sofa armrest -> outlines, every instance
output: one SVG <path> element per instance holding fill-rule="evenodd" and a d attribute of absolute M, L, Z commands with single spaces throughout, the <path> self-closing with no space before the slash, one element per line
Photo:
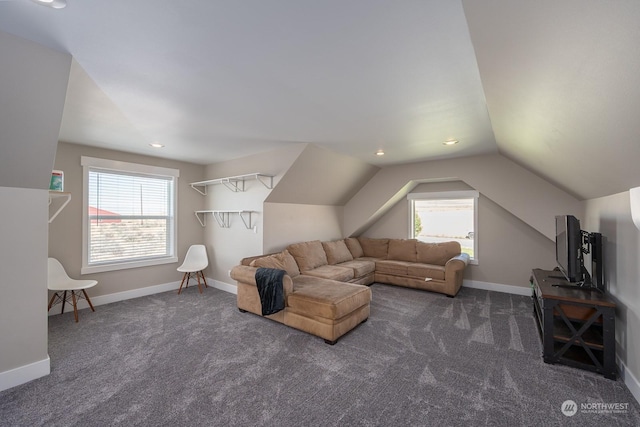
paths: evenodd
<path fill-rule="evenodd" d="M 230 274 L 231 278 L 239 282 L 254 286 L 256 286 L 255 274 L 258 268 L 244 265 L 238 265 L 233 267 Z M 293 282 L 291 277 L 286 273 L 283 277 L 283 290 L 285 298 L 293 292 Z"/>
<path fill-rule="evenodd" d="M 455 256 L 448 260 L 446 264 L 445 265 L 445 269 L 449 269 L 450 262 L 451 263 L 453 268 L 457 269 L 461 267 L 463 268 L 467 265 L 469 264 L 470 259 L 469 255 L 465 253 L 462 253 Z M 457 264 L 456 261 L 460 261 L 464 263 L 463 267 L 459 265 L 456 267 L 453 266 L 455 264 Z"/>
<path fill-rule="evenodd" d="M 469 254 L 462 253 L 449 259 L 445 265 L 445 281 L 448 285 L 450 291 L 447 292 L 448 295 L 455 296 L 461 287 L 463 282 L 464 269 L 469 264 Z"/>

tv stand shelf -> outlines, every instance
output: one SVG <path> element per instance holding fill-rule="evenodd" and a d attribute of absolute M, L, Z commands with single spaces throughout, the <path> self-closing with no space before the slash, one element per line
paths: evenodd
<path fill-rule="evenodd" d="M 530 280 L 533 292 L 533 311 L 543 345 L 543 362 L 552 364 L 559 363 L 603 374 L 606 378 L 615 380 L 617 373 L 615 361 L 615 304 L 602 293 L 578 287 L 561 287 L 553 285 L 568 285 L 569 283 L 558 277 L 559 272 L 534 269 Z"/>

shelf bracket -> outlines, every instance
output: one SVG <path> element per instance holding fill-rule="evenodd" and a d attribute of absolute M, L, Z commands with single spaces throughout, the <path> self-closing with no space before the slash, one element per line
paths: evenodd
<path fill-rule="evenodd" d="M 195 215 L 202 227 L 205 227 L 206 225 L 206 212 L 200 212 L 196 211 L 195 214 Z M 203 216 L 200 216 L 201 215 Z"/>
<path fill-rule="evenodd" d="M 224 179 L 221 181 L 223 185 L 229 189 L 234 192 L 244 192 L 245 190 L 244 179 Z"/>
<path fill-rule="evenodd" d="M 231 213 L 222 211 L 223 212 L 216 211 L 212 212 L 212 213 L 218 224 L 221 228 L 230 228 L 230 214 Z"/>
<path fill-rule="evenodd" d="M 56 198 L 65 198 L 65 199 L 55 212 L 50 217 L 48 221 L 48 223 L 52 223 L 52 222 L 58 215 L 67 205 L 71 200 L 71 194 L 69 193 L 63 193 L 55 194 L 55 195 L 50 192 L 49 199 L 49 205 L 51 205 L 53 199 Z"/>
<path fill-rule="evenodd" d="M 244 224 L 247 229 L 252 229 L 251 217 L 252 211 L 240 211 L 238 213 Z M 246 217 L 242 215 L 246 213 Z"/>
<path fill-rule="evenodd" d="M 256 179 L 260 182 L 268 189 L 272 189 L 273 187 L 273 176 L 264 175 L 258 174 L 256 174 Z M 267 177 L 268 179 L 268 184 L 267 181 Z"/>
<path fill-rule="evenodd" d="M 190 184 L 191 187 L 195 190 L 202 195 L 207 195 L 207 186 L 205 185 L 194 184 Z M 202 190 L 199 188 L 200 186 L 202 189 Z"/>

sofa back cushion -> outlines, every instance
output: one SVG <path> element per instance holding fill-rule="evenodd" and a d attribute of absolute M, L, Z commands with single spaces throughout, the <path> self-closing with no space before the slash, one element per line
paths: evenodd
<path fill-rule="evenodd" d="M 358 237 L 358 241 L 359 241 L 364 253 L 364 256 L 377 258 L 386 259 L 388 251 L 388 247 L 389 239 L 375 239 L 363 237 Z"/>
<path fill-rule="evenodd" d="M 327 257 L 321 242 L 318 240 L 313 241 L 291 244 L 286 248 L 295 259 L 300 270 L 301 271 L 308 271 L 321 266 L 328 264 Z"/>
<path fill-rule="evenodd" d="M 350 237 L 352 238 L 347 238 L 345 239 L 345 243 L 352 255 L 354 259 L 359 258 L 364 256 L 364 253 L 361 245 L 357 238 L 356 238 Z"/>
<path fill-rule="evenodd" d="M 460 242 L 454 241 L 439 243 L 427 243 L 418 241 L 416 244 L 417 252 L 417 261 L 426 264 L 445 265 L 448 260 L 455 256 L 459 255 L 461 252 Z"/>
<path fill-rule="evenodd" d="M 321 242 L 326 255 L 327 259 L 329 265 L 333 265 L 344 262 L 353 260 L 353 257 L 346 244 L 343 239 L 338 241 L 326 242 Z"/>
<path fill-rule="evenodd" d="M 387 259 L 392 260 L 406 261 L 415 262 L 417 261 L 417 256 L 416 239 L 390 239 L 389 241 L 388 254 Z"/>
<path fill-rule="evenodd" d="M 291 278 L 298 276 L 300 273 L 300 271 L 296 261 L 293 256 L 289 252 L 286 248 L 282 253 L 282 258 L 285 269 Z"/>
<path fill-rule="evenodd" d="M 248 265 L 255 267 L 271 268 L 285 270 L 289 276 L 294 277 L 298 276 L 300 273 L 298 266 L 294 258 L 290 255 L 288 251 L 284 250 L 283 252 L 255 259 Z"/>

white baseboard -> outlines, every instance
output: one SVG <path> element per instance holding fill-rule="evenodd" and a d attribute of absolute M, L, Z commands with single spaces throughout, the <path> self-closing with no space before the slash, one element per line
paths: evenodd
<path fill-rule="evenodd" d="M 93 297 L 89 295 L 94 306 L 98 306 L 111 303 L 140 297 L 173 290 L 177 290 L 180 285 L 180 281 L 167 283 L 141 288 L 128 291 L 124 291 L 110 294 Z M 90 308 L 88 304 L 83 298 L 77 302 L 78 309 Z M 60 314 L 59 304 L 57 304 L 49 311 L 49 315 L 53 315 Z M 64 313 L 73 311 L 72 304 L 66 303 Z"/>
<path fill-rule="evenodd" d="M 177 291 L 180 285 L 179 281 L 167 283 L 121 292 L 93 297 L 90 296 L 93 305 L 98 306 L 111 303 L 140 297 L 170 291 Z M 209 286 L 233 294 L 237 294 L 237 286 L 223 282 L 207 278 L 207 282 Z M 83 298 L 77 302 L 78 310 L 89 308 L 88 304 Z M 61 314 L 59 303 L 49 311 L 49 316 Z M 73 311 L 72 304 L 66 303 L 64 313 Z M 190 283 L 190 286 L 194 286 L 194 283 Z"/>
<path fill-rule="evenodd" d="M 0 391 L 2 391 L 28 382 L 50 374 L 50 359 L 47 355 L 47 358 L 42 360 L 7 371 L 0 372 Z"/>
<path fill-rule="evenodd" d="M 530 286 L 520 286 L 501 284 L 486 282 L 470 280 L 463 280 L 463 287 L 493 291 L 512 294 L 526 296 L 530 296 L 532 295 Z"/>
<path fill-rule="evenodd" d="M 208 283 L 213 287 L 220 290 L 237 295 L 237 286 L 223 282 L 207 278 Z"/>
<path fill-rule="evenodd" d="M 634 376 L 632 372 L 628 370 L 625 364 L 617 357 L 617 363 L 621 378 L 629 390 L 636 400 L 640 403 L 640 381 Z"/>

